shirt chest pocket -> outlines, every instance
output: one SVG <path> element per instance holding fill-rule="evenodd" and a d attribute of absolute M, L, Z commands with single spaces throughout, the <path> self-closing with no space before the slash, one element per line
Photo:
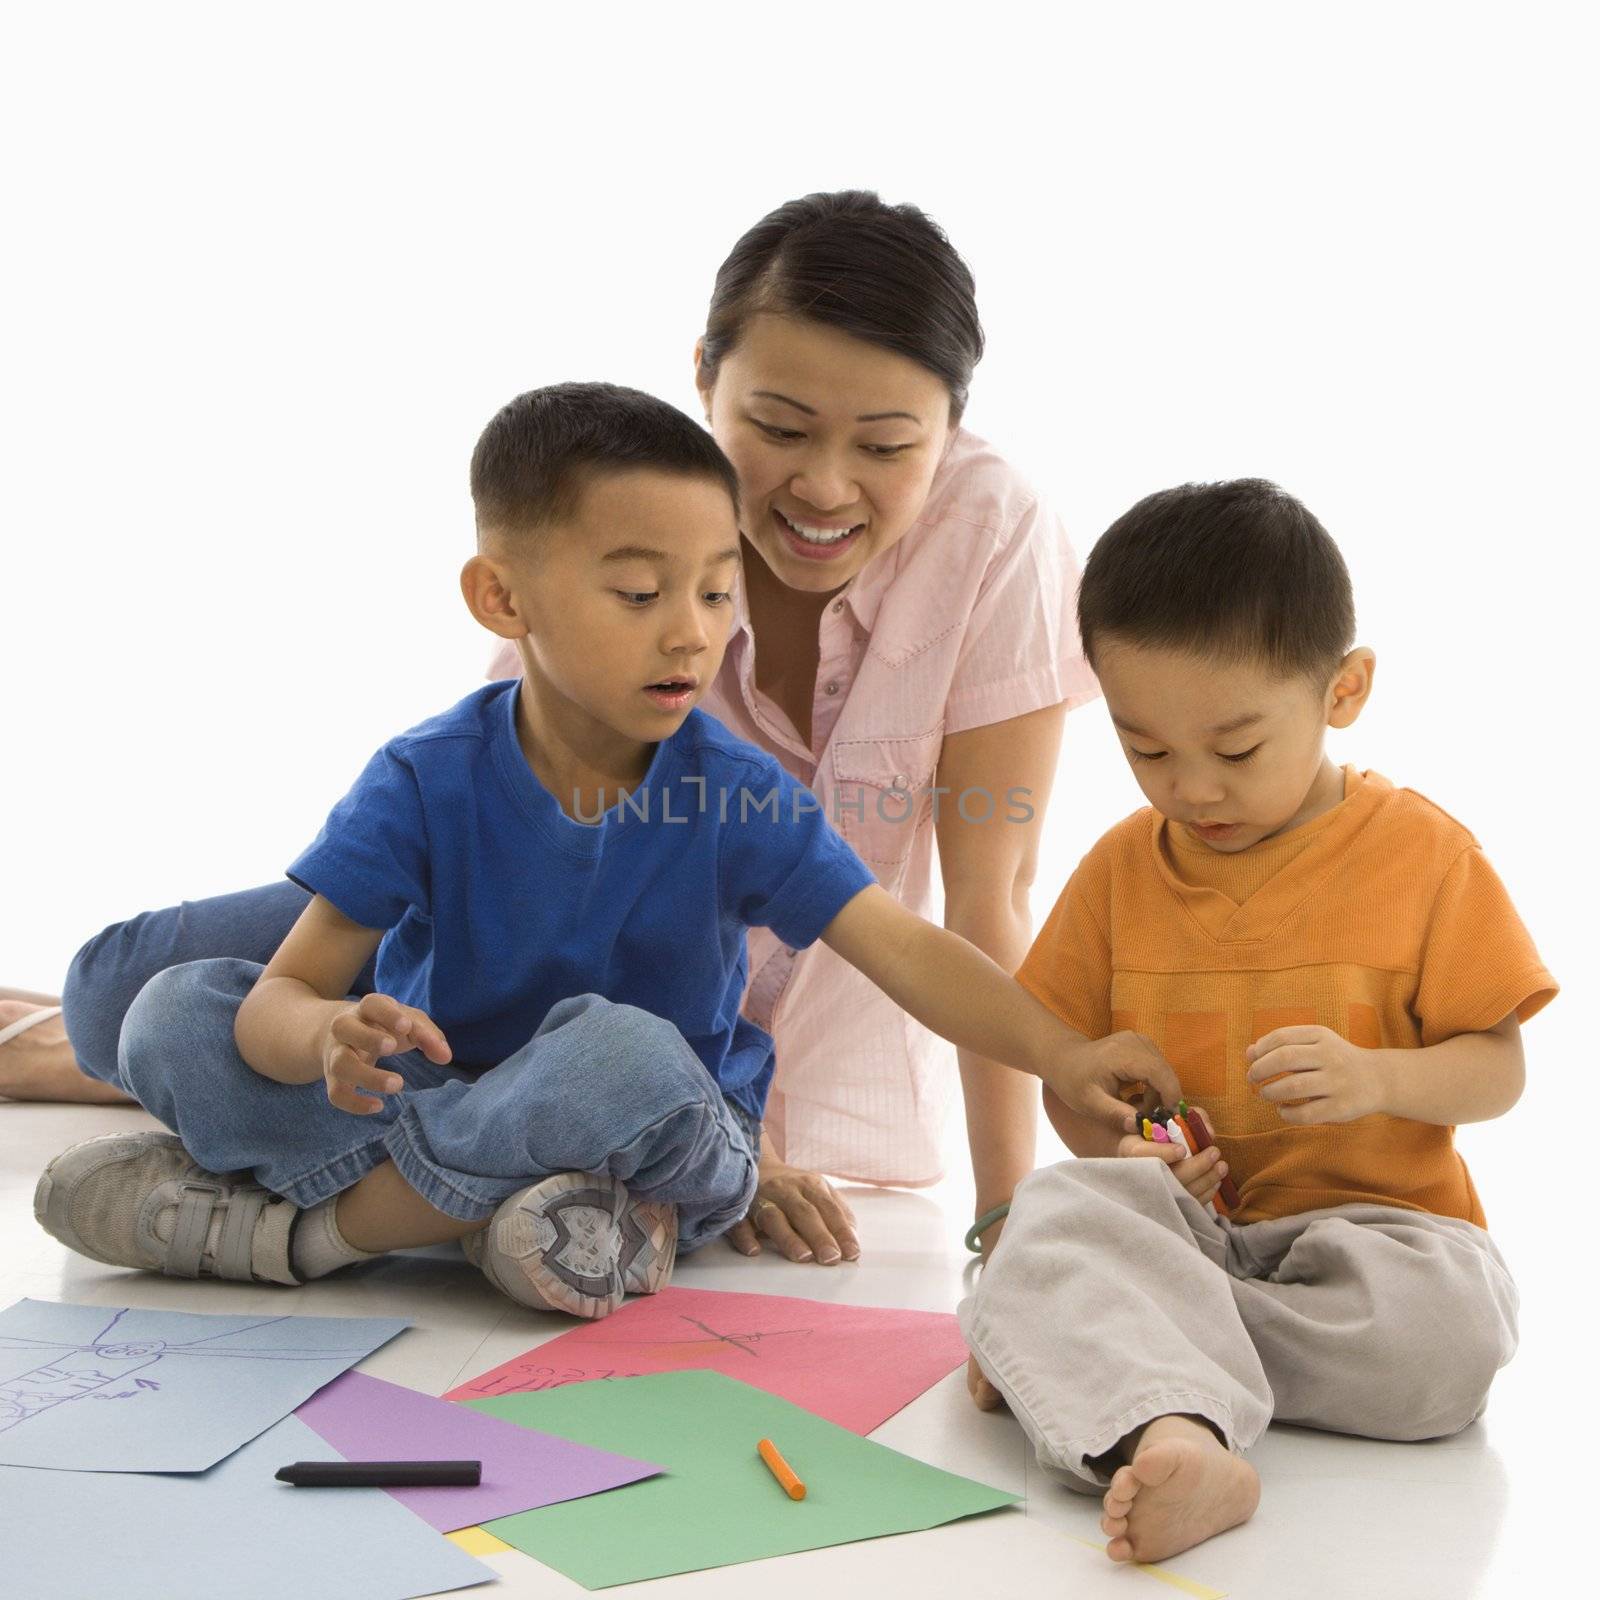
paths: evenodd
<path fill-rule="evenodd" d="M 908 858 L 916 834 L 933 811 L 931 791 L 942 745 L 942 727 L 918 735 L 836 741 L 831 750 L 832 786 L 828 815 L 856 851 L 873 868 L 898 866 Z"/>

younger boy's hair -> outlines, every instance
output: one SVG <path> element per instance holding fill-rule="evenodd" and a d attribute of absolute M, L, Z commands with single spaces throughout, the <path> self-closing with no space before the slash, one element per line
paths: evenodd
<path fill-rule="evenodd" d="M 520 537 L 573 514 L 587 483 L 598 474 L 646 469 L 713 480 L 724 488 L 738 511 L 738 479 L 734 468 L 708 431 L 675 407 L 642 391 L 607 383 L 571 381 L 519 394 L 493 417 L 478 440 L 471 459 L 470 482 L 480 547 L 489 535 Z"/>
<path fill-rule="evenodd" d="M 1078 619 L 1084 650 L 1092 665 L 1096 650 L 1114 642 L 1158 647 L 1234 663 L 1256 662 L 1281 678 L 1304 675 L 1322 685 L 1331 677 L 1355 640 L 1354 604 L 1348 571 L 1334 540 L 1299 500 L 1263 478 L 1180 485 L 1148 496 L 1116 520 L 1096 544 L 1085 567 L 1078 599 Z"/>

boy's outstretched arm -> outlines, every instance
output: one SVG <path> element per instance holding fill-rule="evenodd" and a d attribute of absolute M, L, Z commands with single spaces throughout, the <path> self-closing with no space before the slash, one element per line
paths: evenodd
<path fill-rule="evenodd" d="M 441 1031 L 424 1013 L 385 995 L 368 995 L 358 1002 L 348 998 L 349 988 L 382 939 L 384 930 L 367 928 L 348 919 L 323 897 L 315 894 L 244 1001 L 235 1021 L 235 1043 L 246 1062 L 258 1073 L 283 1083 L 310 1083 L 326 1078 L 330 1101 L 342 1109 L 359 1114 L 377 1110 L 382 1102 L 372 1096 L 400 1091 L 404 1080 L 377 1065 L 381 1057 L 418 1048 L 433 1062 L 447 1063 L 451 1053 Z"/>
<path fill-rule="evenodd" d="M 992 960 L 960 936 L 929 923 L 905 908 L 877 884 L 859 892 L 823 931 L 821 940 L 927 1027 L 959 1047 L 1039 1077 L 1068 1107 L 1105 1125 L 1131 1131 L 1135 1124 L 1133 1110 L 1116 1095 L 1119 1085 L 1141 1081 L 1174 1104 L 1181 1092 L 1175 1072 L 1149 1041 L 1125 1032 L 1092 1042 L 1063 1023 Z"/>

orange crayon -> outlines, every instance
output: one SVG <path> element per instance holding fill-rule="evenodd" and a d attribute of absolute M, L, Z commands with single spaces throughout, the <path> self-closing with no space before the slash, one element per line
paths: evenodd
<path fill-rule="evenodd" d="M 769 1438 L 758 1441 L 758 1454 L 791 1499 L 798 1501 L 806 1497 L 806 1488 Z"/>

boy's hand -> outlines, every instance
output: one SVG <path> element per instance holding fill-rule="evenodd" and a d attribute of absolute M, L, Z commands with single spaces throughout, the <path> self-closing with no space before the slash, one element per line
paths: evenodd
<path fill-rule="evenodd" d="M 371 994 L 334 1014 L 326 1027 L 322 1045 L 322 1064 L 329 1100 L 335 1107 L 362 1116 L 381 1110 L 381 1095 L 399 1092 L 405 1087 L 403 1077 L 377 1065 L 380 1058 L 420 1048 L 429 1061 L 442 1065 L 452 1058 L 445 1036 L 425 1013 L 382 994 Z"/>
<path fill-rule="evenodd" d="M 1119 1141 L 1116 1154 L 1120 1157 L 1155 1157 L 1166 1162 L 1173 1177 L 1202 1205 L 1209 1205 L 1216 1195 L 1228 1167 L 1215 1143 L 1194 1155 L 1188 1153 L 1187 1147 L 1145 1139 L 1139 1134 L 1129 1134 Z M 1211 1123 L 1200 1107 L 1190 1106 L 1190 1112 L 1200 1114 L 1208 1131 Z"/>
<path fill-rule="evenodd" d="M 1126 1133 L 1137 1129 L 1137 1111 L 1119 1096 L 1118 1089 L 1143 1083 L 1160 1102 L 1175 1105 L 1183 1096 L 1177 1075 L 1153 1041 L 1138 1033 L 1123 1031 L 1074 1046 L 1043 1080 L 1070 1109 Z"/>
<path fill-rule="evenodd" d="M 1356 1046 L 1329 1028 L 1303 1025 L 1277 1029 L 1263 1036 L 1245 1051 L 1246 1060 L 1252 1063 L 1246 1077 L 1264 1099 L 1275 1105 L 1283 1121 L 1294 1124 L 1334 1123 L 1353 1120 L 1381 1109 L 1381 1085 L 1377 1052 Z"/>

